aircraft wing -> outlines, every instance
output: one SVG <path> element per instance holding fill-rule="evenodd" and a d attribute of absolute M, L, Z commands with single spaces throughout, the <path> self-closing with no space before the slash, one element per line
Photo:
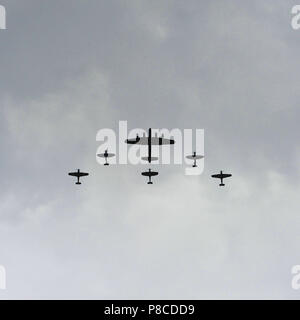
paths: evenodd
<path fill-rule="evenodd" d="M 116 155 L 112 153 L 103 154 L 105 153 L 101 154 L 97 154 L 98 157 L 105 158 L 107 157 L 108 158 L 114 157 Z"/>
<path fill-rule="evenodd" d="M 227 178 L 233 176 L 230 174 L 215 174 L 210 177 L 222 179 Z"/>
<path fill-rule="evenodd" d="M 88 176 L 89 174 L 88 173 L 80 172 L 72 172 L 68 174 L 71 176 L 80 177 L 84 176 Z"/>
<path fill-rule="evenodd" d="M 141 139 L 140 137 L 137 137 L 133 139 L 127 139 L 124 141 L 128 144 L 142 144 L 140 143 L 139 143 Z"/>
<path fill-rule="evenodd" d="M 204 158 L 204 156 L 199 155 L 193 156 L 195 155 L 190 155 L 185 157 L 190 160 L 195 160 L 196 158 L 196 160 Z"/>
<path fill-rule="evenodd" d="M 220 179 L 224 178 L 224 175 L 219 174 L 215 174 L 210 177 L 214 178 L 218 178 Z"/>
<path fill-rule="evenodd" d="M 88 176 L 90 174 L 88 173 L 80 172 L 79 175 L 80 177 L 84 176 Z"/>
<path fill-rule="evenodd" d="M 78 172 L 72 172 L 68 174 L 71 176 L 79 177 L 78 176 Z"/>
<path fill-rule="evenodd" d="M 154 145 L 170 145 L 175 144 L 175 140 L 171 139 L 167 139 L 162 137 L 152 137 L 151 140 L 151 144 Z"/>
<path fill-rule="evenodd" d="M 151 137 L 151 145 L 170 145 L 175 144 L 175 141 L 172 139 L 168 139 L 161 137 Z M 127 138 L 126 143 L 129 144 L 148 145 L 148 137 L 137 137 L 139 138 L 132 139 L 128 139 Z"/>
<path fill-rule="evenodd" d="M 152 172 L 146 171 L 148 172 L 142 172 L 142 175 L 145 176 L 151 177 L 152 176 L 157 176 L 158 174 L 158 172 L 150 171 Z"/>

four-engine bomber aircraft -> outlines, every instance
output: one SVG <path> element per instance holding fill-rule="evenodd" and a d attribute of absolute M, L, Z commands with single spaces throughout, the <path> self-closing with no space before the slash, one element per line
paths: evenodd
<path fill-rule="evenodd" d="M 125 141 L 128 145 L 129 144 L 148 145 L 148 156 L 146 157 L 142 157 L 142 159 L 147 161 L 149 162 L 158 160 L 158 158 L 156 157 L 152 157 L 152 145 L 171 145 L 175 144 L 175 140 L 171 139 L 167 139 L 162 135 L 160 138 L 156 133 L 154 137 L 152 135 L 152 130 L 153 129 L 149 128 L 148 132 L 148 137 L 146 137 L 145 133 L 141 138 L 137 135 L 135 139 L 128 139 Z"/>
<path fill-rule="evenodd" d="M 151 177 L 153 176 L 157 176 L 158 174 L 158 172 L 153 171 L 152 172 L 150 168 L 148 171 L 140 173 L 144 176 L 150 177 L 149 178 L 149 182 L 146 184 L 153 184 L 152 180 L 151 182 Z"/>
<path fill-rule="evenodd" d="M 220 170 L 220 174 L 215 174 L 210 177 L 215 178 L 221 179 L 221 184 L 220 182 L 219 186 L 225 186 L 224 182 L 223 184 L 223 179 L 226 178 L 233 176 L 230 174 L 225 174 L 221 171 Z"/>
<path fill-rule="evenodd" d="M 74 176 L 77 177 L 77 180 L 76 184 L 79 185 L 82 183 L 79 181 L 80 177 L 87 176 L 90 174 L 88 173 L 80 172 L 80 169 L 78 169 L 77 172 L 73 172 L 69 173 L 70 176 Z"/>

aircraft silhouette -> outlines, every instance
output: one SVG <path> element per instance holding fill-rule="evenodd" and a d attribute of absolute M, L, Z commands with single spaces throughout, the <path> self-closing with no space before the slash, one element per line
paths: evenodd
<path fill-rule="evenodd" d="M 112 153 L 108 153 L 108 150 L 105 150 L 105 152 L 101 154 L 97 154 L 98 157 L 105 158 L 105 163 L 103 164 L 107 166 L 108 165 L 110 164 L 107 162 L 107 158 L 110 158 L 115 156 L 116 155 Z"/>
<path fill-rule="evenodd" d="M 215 174 L 210 177 L 215 178 L 221 179 L 221 184 L 220 182 L 219 186 L 225 186 L 224 182 L 223 184 L 223 179 L 226 178 L 233 176 L 230 174 L 225 174 L 221 171 L 220 170 L 220 174 Z"/>
<path fill-rule="evenodd" d="M 194 162 L 193 167 L 197 167 L 196 161 L 199 159 L 205 158 L 203 157 L 205 156 L 197 155 L 196 152 L 193 152 L 193 155 L 189 155 L 185 157 L 190 160 L 194 160 Z"/>
<path fill-rule="evenodd" d="M 148 132 L 148 137 L 146 137 L 145 133 L 141 138 L 137 135 L 135 139 L 127 139 L 124 141 L 128 144 L 148 145 L 148 156 L 146 157 L 142 157 L 142 159 L 148 161 L 150 164 L 152 160 L 153 161 L 158 160 L 158 158 L 156 157 L 152 157 L 152 145 L 171 145 L 175 144 L 175 140 L 171 139 L 165 139 L 163 135 L 159 138 L 156 133 L 154 137 L 152 137 L 152 130 L 153 129 L 149 128 Z"/>
<path fill-rule="evenodd" d="M 74 172 L 68 173 L 68 175 L 77 177 L 77 182 L 75 184 L 79 185 L 82 183 L 79 181 L 80 177 L 87 176 L 90 174 L 88 173 L 80 172 L 80 169 L 78 169 L 77 172 Z"/>
<path fill-rule="evenodd" d="M 149 178 L 149 182 L 146 184 L 153 184 L 152 180 L 151 182 L 151 177 L 153 176 L 157 176 L 158 174 L 158 172 L 151 171 L 151 169 L 149 169 L 149 171 L 144 172 L 140 173 L 144 176 L 150 177 Z"/>

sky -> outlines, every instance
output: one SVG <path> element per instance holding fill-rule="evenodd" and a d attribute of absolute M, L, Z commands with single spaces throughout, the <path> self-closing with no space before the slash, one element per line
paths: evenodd
<path fill-rule="evenodd" d="M 300 218 L 299 211 L 300 175 L 299 120 L 300 82 L 297 71 L 300 66 L 300 31 L 291 28 L 293 1 L 265 0 L 229 1 L 129 0 L 71 0 L 38 1 L 0 0 L 7 10 L 7 30 L 0 30 L 0 146 L 1 150 L 0 171 L 0 264 L 6 268 L 6 290 L 0 290 L 0 299 L 299 299 L 300 291 L 292 290 L 292 266 L 300 264 Z M 97 131 L 103 128 L 118 129 L 119 121 L 127 120 L 129 128 L 205 129 L 205 150 L 204 173 L 198 176 L 185 176 L 185 165 L 165 165 L 159 167 L 160 174 L 150 187 L 139 173 L 149 166 L 119 165 L 104 167 L 96 162 Z M 67 173 L 78 168 L 91 173 L 78 187 Z M 233 173 L 223 189 L 210 175 L 220 170 Z"/>

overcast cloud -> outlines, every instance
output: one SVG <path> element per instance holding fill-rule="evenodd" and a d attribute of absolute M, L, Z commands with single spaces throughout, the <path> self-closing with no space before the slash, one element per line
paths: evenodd
<path fill-rule="evenodd" d="M 291 267 L 300 263 L 300 216 L 299 212 L 300 176 L 299 120 L 300 84 L 299 76 L 300 32 L 291 28 L 291 7 L 297 3 L 285 0 L 213 1 L 71 0 L 37 1 L 1 0 L 7 11 L 7 31 L 0 30 L 0 145 L 1 149 L 0 222 L 0 265 L 5 266 L 7 274 L 7 291 L 0 291 L 0 298 L 48 298 L 53 299 L 68 298 L 97 299 L 140 298 L 224 298 L 276 298 L 300 299 L 300 292 L 291 288 Z M 128 128 L 200 128 L 205 130 L 205 169 L 201 176 L 184 176 L 184 165 L 160 166 L 154 186 L 147 186 L 140 172 L 148 166 L 101 166 L 94 160 L 97 148 L 96 133 L 101 128 L 117 128 L 120 120 L 128 120 Z M 92 173 L 79 188 L 66 173 L 78 168 Z M 234 175 L 222 189 L 209 175 L 222 169 Z"/>

